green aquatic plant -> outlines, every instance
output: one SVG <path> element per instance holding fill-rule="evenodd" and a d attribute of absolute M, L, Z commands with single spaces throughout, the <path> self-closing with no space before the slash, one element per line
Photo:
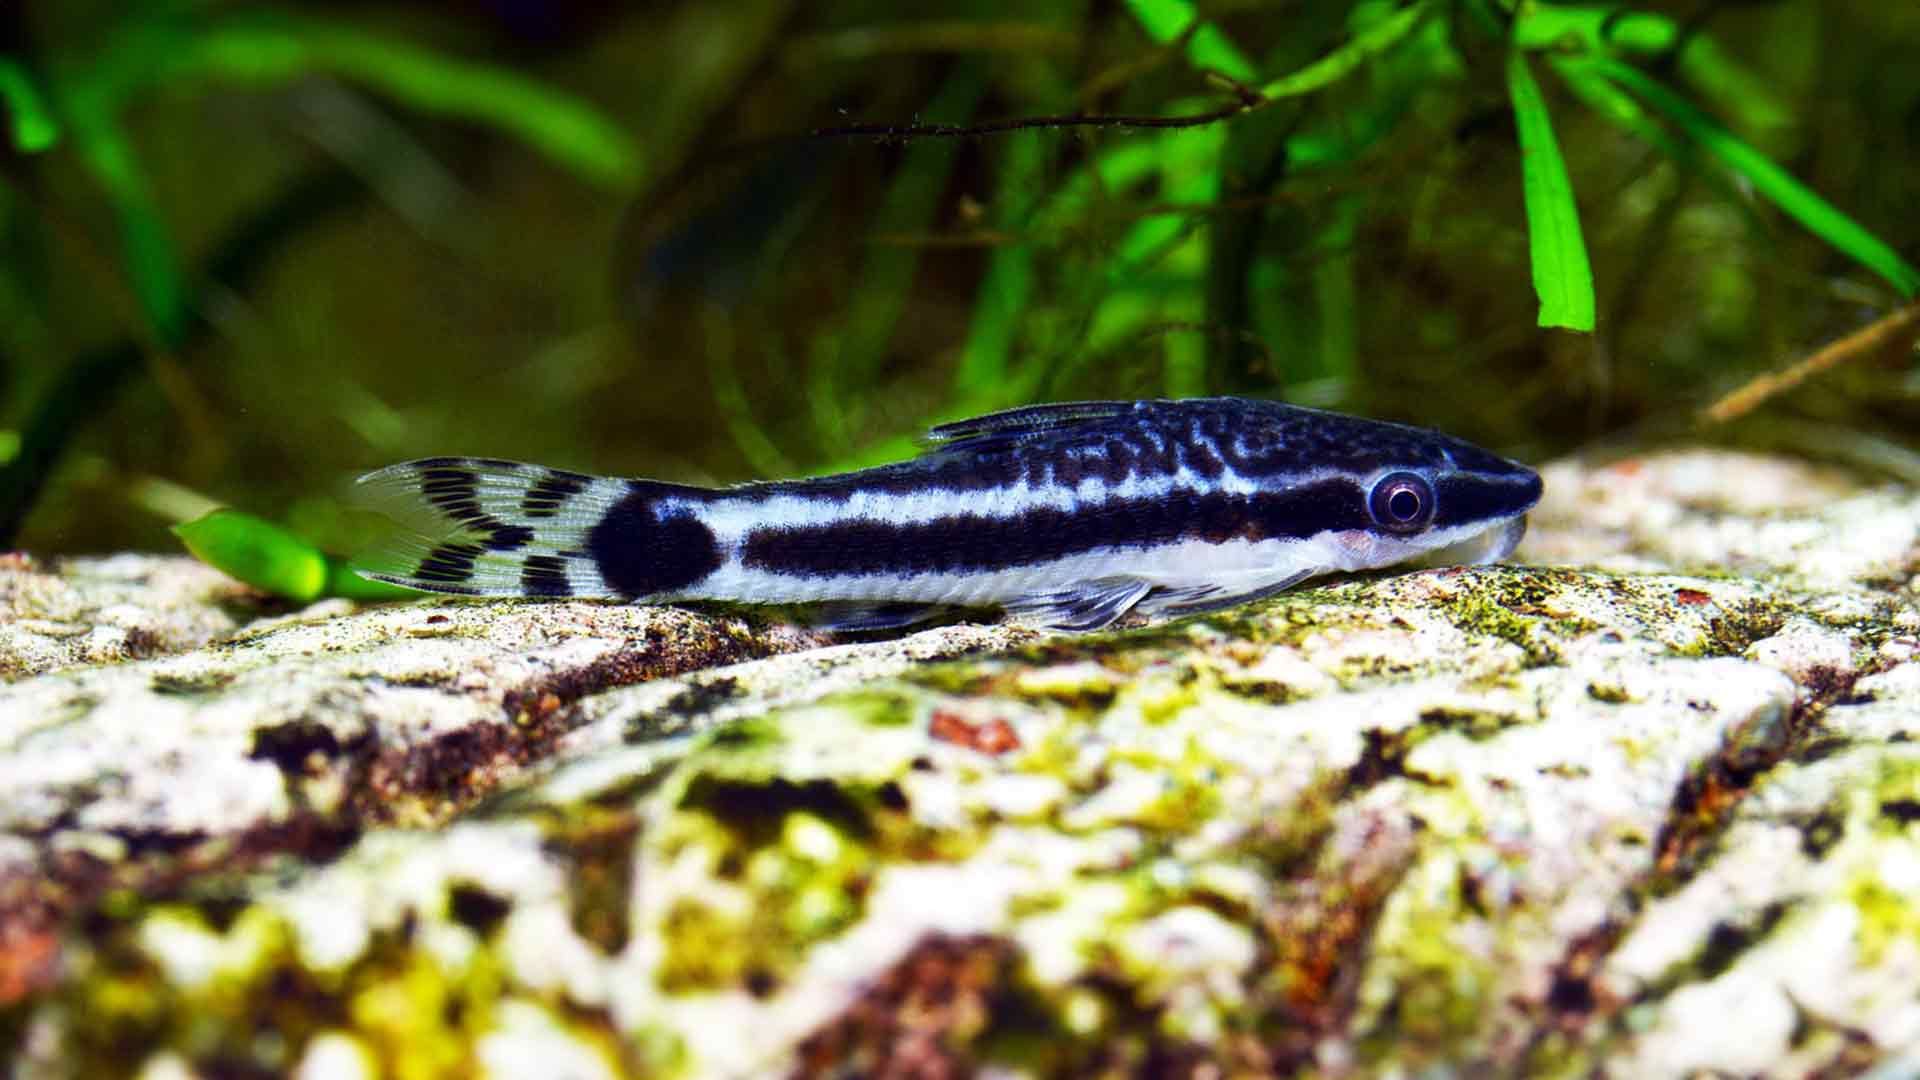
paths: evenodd
<path fill-rule="evenodd" d="M 233 11 L 193 4 L 133 5 L 93 50 L 42 57 L 0 56 L 0 99 L 13 149 L 28 156 L 69 152 L 118 222 L 121 271 L 140 311 L 127 329 L 135 352 L 179 356 L 205 330 L 197 296 L 204 284 L 224 285 L 219 260 L 198 273 L 189 270 L 123 122 L 124 114 L 145 96 L 164 91 L 194 93 L 279 86 L 322 75 L 358 85 L 412 109 L 483 124 L 522 141 L 588 182 L 623 191 L 632 187 L 641 169 L 640 149 L 630 135 L 593 108 L 502 66 L 450 57 L 342 22 L 277 12 Z M 124 348 L 71 365 L 69 379 L 57 380 L 27 417 L 0 466 L 0 545 L 12 539 L 77 425 L 110 395 L 115 384 L 141 369 Z M 266 246 L 300 227 L 317 208 L 284 200 L 261 220 L 242 223 L 234 247 Z M 0 177 L 0 200 L 13 201 L 5 179 Z"/>
<path fill-rule="evenodd" d="M 1031 399 L 1072 394 L 1111 354 L 1158 341 L 1161 370 L 1141 388 L 1174 396 L 1233 390 L 1282 390 L 1295 401 L 1341 403 L 1363 377 L 1351 326 L 1364 315 L 1351 252 L 1380 204 L 1365 176 L 1384 159 L 1431 140 L 1438 95 L 1465 96 L 1495 68 L 1513 118 L 1522 200 L 1486 210 L 1525 229 L 1539 326 L 1593 333 L 1602 309 L 1579 192 L 1551 104 L 1555 89 L 1736 202 L 1760 198 L 1887 283 L 1890 299 L 1915 296 L 1920 273 L 1890 244 L 1811 189 L 1735 128 L 1771 139 L 1793 119 L 1791 105 L 1702 26 L 1633 6 L 1488 0 L 1353 3 L 1340 18 L 1293 18 L 1319 45 L 1252 48 L 1191 0 L 1130 0 L 1124 7 L 1144 35 L 1214 86 L 1216 98 L 1172 98 L 1151 112 L 979 116 L 941 96 L 913 123 L 872 122 L 829 129 L 829 135 L 907 140 L 911 157 L 896 182 L 927 190 L 924 168 L 954 169 L 927 144 L 954 139 L 988 140 L 999 170 L 980 234 L 991 255 L 975 297 L 965 341 L 934 416 L 944 419 Z M 840 334 L 864 346 L 815 354 L 808 440 L 833 466 L 869 463 L 911 451 L 905 437 L 850 446 L 864 400 L 838 391 L 872 381 L 874 344 L 893 335 L 912 276 L 894 255 L 889 271 L 865 282 Z M 766 431 L 745 412 L 745 393 L 732 384 L 725 402 L 750 459 L 771 460 Z M 880 217 L 889 235 L 931 229 L 932 203 L 903 216 L 891 199 Z M 1349 189 L 1309 216 L 1292 210 L 1313 187 Z M 1239 12 L 1233 26 L 1259 32 L 1263 21 Z M 1276 223 L 1292 248 L 1276 249 Z"/>
<path fill-rule="evenodd" d="M 349 560 L 329 554 L 302 537 L 267 520 L 224 507 L 173 527 L 172 531 L 195 557 L 232 577 L 272 595 L 303 603 L 329 596 L 364 601 L 403 599 L 421 596 L 417 590 L 364 578 L 353 570 Z"/>
<path fill-rule="evenodd" d="M 1694 407 L 1745 376 L 1872 319 L 1920 290 L 1900 199 L 1919 177 L 1900 117 L 1920 98 L 1920 81 L 1893 69 L 1870 87 L 1832 57 L 1882 39 L 1895 54 L 1920 20 L 1858 0 L 1669 6 L 1529 0 L 1368 0 L 1296 6 L 1225 0 L 996 3 L 948 0 L 906 12 L 844 2 L 598 7 L 583 33 L 535 44 L 500 29 L 500 17 L 363 3 L 344 13 L 188 1 L 120 7 L 94 32 L 0 33 L 0 132 L 12 148 L 0 178 L 0 366 L 15 405 L 0 416 L 0 536 L 12 536 L 57 466 L 83 478 L 154 470 L 252 508 L 336 490 L 344 476 L 406 457 L 469 453 L 708 483 L 848 468 L 912 454 L 926 424 L 1039 400 L 1239 393 L 1445 426 L 1528 458 Z M 398 178 L 303 127 L 232 182 L 166 148 L 193 111 L 288 87 L 287 112 L 315 105 L 316 87 L 393 110 L 377 117 L 412 164 Z M 1831 424 L 1898 400 L 1900 374 L 1857 366 L 1822 385 Z M 96 424 L 126 385 L 144 386 L 150 433 L 111 445 Z M 516 143 L 558 167 L 531 178 L 478 153 L 463 128 Z M 70 500 L 53 500 L 29 541 L 79 532 Z M 406 224 L 411 247 L 355 230 L 381 212 Z M 617 123 L 554 85 L 579 86 L 621 113 Z M 406 202 L 430 188 L 447 208 L 434 220 Z M 118 340 L 72 332 L 75 308 Z M 265 269 L 305 274 L 282 295 Z M 125 542 L 103 526 L 84 545 Z M 267 456 L 279 471 L 235 467 Z"/>

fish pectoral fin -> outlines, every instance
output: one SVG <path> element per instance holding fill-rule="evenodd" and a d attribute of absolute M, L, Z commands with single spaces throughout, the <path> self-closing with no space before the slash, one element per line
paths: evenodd
<path fill-rule="evenodd" d="M 808 626 L 837 632 L 858 633 L 889 631 L 915 626 L 930 620 L 950 609 L 940 605 L 905 602 L 821 601 L 806 605 L 804 619 Z"/>
<path fill-rule="evenodd" d="M 1032 593 L 1006 601 L 1003 606 L 1010 617 L 1018 621 L 1074 632 L 1092 631 L 1108 626 L 1132 609 L 1153 588 L 1150 583 L 1138 578 L 1121 576 L 1094 579 L 1059 588 Z"/>
<path fill-rule="evenodd" d="M 1319 571 L 1304 570 L 1287 577 L 1252 589 L 1232 591 L 1216 586 L 1204 586 L 1156 591 L 1138 606 L 1141 613 L 1152 616 L 1193 614 L 1222 609 L 1252 602 L 1272 596 L 1293 587 Z"/>

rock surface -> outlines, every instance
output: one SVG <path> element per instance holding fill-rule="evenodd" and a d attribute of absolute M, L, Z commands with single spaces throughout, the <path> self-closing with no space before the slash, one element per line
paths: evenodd
<path fill-rule="evenodd" d="M 1920 595 L 1920 496 L 1785 461 L 1700 450 L 1553 470 L 1520 565 L 1346 579 L 1220 614 L 1078 638 L 967 624 L 849 645 L 757 617 L 579 603 L 425 603 L 283 612 L 181 559 L 1 562 L 0 1049 L 19 1075 L 439 1075 L 551 1076 L 1125 1072 L 1352 1075 L 1903 1074 L 1920 1065 Z"/>

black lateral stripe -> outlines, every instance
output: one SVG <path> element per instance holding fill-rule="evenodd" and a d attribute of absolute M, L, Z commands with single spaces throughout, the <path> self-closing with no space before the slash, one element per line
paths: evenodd
<path fill-rule="evenodd" d="M 567 597 L 574 594 L 567 576 L 564 561 L 557 557 L 545 555 L 527 556 L 523 563 L 520 584 L 522 591 L 528 595 L 548 597 Z"/>
<path fill-rule="evenodd" d="M 1216 544 L 1232 540 L 1303 539 L 1328 530 L 1366 529 L 1370 525 L 1364 490 L 1350 480 L 1335 478 L 1277 493 L 1247 495 L 1182 493 L 1148 499 L 1107 501 L 1068 511 L 1041 507 L 1007 519 L 960 514 L 923 523 L 895 524 L 868 519 L 823 526 L 756 529 L 746 535 L 741 555 L 746 566 L 774 572 L 812 576 L 979 571 L 1047 562 L 1102 548 L 1144 548 L 1194 539 Z"/>

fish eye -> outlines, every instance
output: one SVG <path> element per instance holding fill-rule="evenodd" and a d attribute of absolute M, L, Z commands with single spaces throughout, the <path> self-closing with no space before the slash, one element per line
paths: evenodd
<path fill-rule="evenodd" d="M 1386 475 L 1376 482 L 1369 496 L 1369 511 L 1375 523 L 1385 529 L 1397 532 L 1410 532 L 1420 529 L 1432 520 L 1435 508 L 1434 492 L 1428 482 L 1416 473 L 1397 472 Z"/>

